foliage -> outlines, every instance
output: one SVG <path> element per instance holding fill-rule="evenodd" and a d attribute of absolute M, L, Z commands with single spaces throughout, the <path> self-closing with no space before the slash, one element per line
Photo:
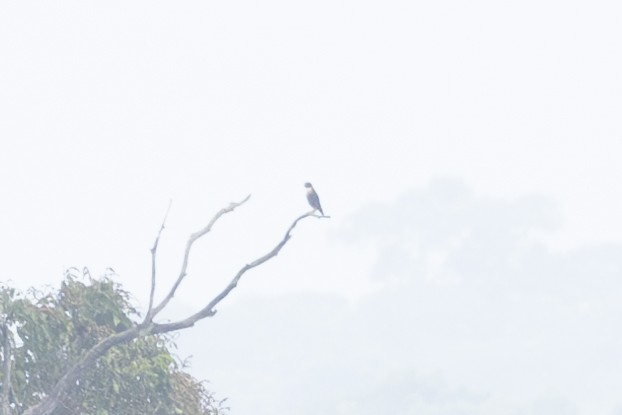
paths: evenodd
<path fill-rule="evenodd" d="M 139 314 L 130 303 L 130 295 L 109 277 L 95 279 L 87 275 L 78 277 L 68 273 L 57 292 L 30 291 L 26 296 L 9 287 L 0 287 L 0 316 L 13 345 L 10 400 L 13 414 L 19 414 L 41 401 L 67 369 L 78 361 L 82 355 L 104 338 L 132 327 Z M 180 414 L 219 415 L 227 411 L 205 388 L 203 384 L 184 372 L 169 351 L 175 346 L 170 336 L 153 335 L 137 338 L 114 347 L 91 367 L 86 368 L 85 374 L 63 397 L 63 401 L 53 413 L 57 415 L 81 414 L 86 415 Z M 12 357 L 2 355 L 3 360 Z"/>

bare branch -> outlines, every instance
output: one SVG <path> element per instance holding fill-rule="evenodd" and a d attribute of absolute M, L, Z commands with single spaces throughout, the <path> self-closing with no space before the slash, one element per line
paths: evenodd
<path fill-rule="evenodd" d="M 169 332 L 193 326 L 199 320 L 212 316 L 216 313 L 215 307 L 235 288 L 242 277 L 246 272 L 264 263 L 277 255 L 290 239 L 292 231 L 300 220 L 309 217 L 324 218 L 313 211 L 304 214 L 299 217 L 290 225 L 281 241 L 269 252 L 241 268 L 224 290 L 212 299 L 203 309 L 183 320 L 165 324 L 156 324 L 151 321 L 168 303 L 174 295 L 177 288 L 185 277 L 191 248 L 195 241 L 209 232 L 216 221 L 224 214 L 232 211 L 249 199 L 250 195 L 238 203 L 232 203 L 227 207 L 218 212 L 206 227 L 191 235 L 187 243 L 180 275 L 171 290 L 161 303 L 147 314 L 149 318 L 137 325 L 128 329 L 105 338 L 88 351 L 73 365 L 64 373 L 47 395 L 37 404 L 25 410 L 24 415 L 51 415 L 60 404 L 68 392 L 88 367 L 92 366 L 98 358 L 102 356 L 114 346 L 128 342 L 139 337 Z M 152 261 L 155 261 L 155 255 L 160 235 L 164 226 L 164 220 L 152 249 Z M 152 288 L 150 302 L 152 306 L 153 293 L 155 282 L 155 262 L 152 262 Z"/>
<path fill-rule="evenodd" d="M 278 254 L 291 237 L 291 233 L 300 220 L 312 216 L 312 217 L 323 218 L 314 214 L 314 210 L 300 216 L 291 224 L 282 240 L 269 252 L 263 256 L 255 260 L 241 268 L 228 285 L 201 310 L 185 319 L 175 322 L 163 324 L 155 324 L 152 333 L 164 333 L 191 327 L 198 321 L 207 317 L 213 316 L 217 311 L 213 308 L 220 303 L 237 285 L 242 276 L 248 271 L 264 263 Z"/>
<path fill-rule="evenodd" d="M 167 295 L 152 311 L 150 318 L 153 319 L 168 303 L 173 297 L 177 289 L 186 275 L 189 260 L 190 252 L 194 242 L 209 232 L 218 219 L 225 214 L 233 211 L 234 209 L 248 201 L 251 195 L 249 194 L 245 199 L 240 202 L 233 202 L 227 207 L 220 210 L 205 227 L 197 232 L 192 234 L 187 242 L 181 269 L 180 273 L 176 281 Z"/>
<path fill-rule="evenodd" d="M 151 268 L 151 286 L 148 309 L 144 321 L 150 321 L 153 307 L 154 295 L 155 291 L 156 279 L 156 257 L 157 249 L 161 234 L 165 227 L 165 224 L 169 214 L 172 202 L 170 199 L 163 221 L 159 230 L 153 246 L 151 249 L 151 255 L 152 259 Z"/>

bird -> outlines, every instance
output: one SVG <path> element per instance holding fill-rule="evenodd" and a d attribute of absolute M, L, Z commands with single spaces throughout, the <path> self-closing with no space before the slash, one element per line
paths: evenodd
<path fill-rule="evenodd" d="M 304 184 L 305 188 L 307 188 L 307 199 L 310 205 L 310 206 L 314 208 L 314 210 L 319 210 L 319 211 L 324 217 L 324 213 L 320 204 L 320 200 L 311 183 L 308 182 Z"/>

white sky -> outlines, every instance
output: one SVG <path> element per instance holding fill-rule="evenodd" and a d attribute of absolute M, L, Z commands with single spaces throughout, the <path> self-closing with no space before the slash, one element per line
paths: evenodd
<path fill-rule="evenodd" d="M 307 210 L 302 183 L 312 181 L 331 220 L 303 222 L 282 254 L 243 283 L 217 316 L 181 339 L 194 354 L 199 376 L 209 378 L 218 395 L 229 396 L 236 414 L 268 414 L 277 397 L 307 408 L 317 405 L 330 414 L 360 413 L 370 386 L 353 381 L 372 372 L 378 399 L 394 400 L 395 378 L 414 390 L 429 381 L 445 391 L 468 389 L 486 401 L 468 412 L 482 414 L 516 405 L 515 413 L 611 414 L 622 402 L 606 385 L 615 380 L 613 370 L 593 371 L 598 392 L 572 393 L 582 385 L 558 367 L 545 369 L 544 381 L 532 383 L 533 372 L 515 373 L 513 382 L 492 382 L 504 373 L 496 359 L 481 378 L 471 375 L 471 354 L 432 354 L 429 360 L 399 356 L 400 365 L 380 358 L 391 354 L 390 341 L 346 365 L 335 378 L 352 386 L 339 401 L 329 378 L 324 384 L 295 382 L 278 359 L 257 373 L 227 354 L 249 323 L 243 317 L 252 303 L 256 314 L 267 304 L 285 304 L 264 313 L 269 319 L 254 321 L 274 336 L 263 339 L 259 350 L 289 352 L 272 320 L 285 313 L 297 322 L 291 298 L 304 298 L 316 307 L 325 301 L 345 320 L 326 326 L 328 316 L 309 314 L 295 328 L 349 345 L 341 333 L 366 322 L 362 306 L 397 289 L 409 304 L 404 275 L 433 279 L 434 275 L 480 275 L 476 264 L 448 270 L 443 260 L 459 241 L 463 222 L 515 214 L 524 215 L 529 236 L 515 246 L 538 246 L 546 264 L 559 264 L 556 255 L 592 252 L 605 243 L 622 243 L 621 151 L 622 69 L 622 7 L 616 1 L 329 2 L 267 2 L 1 2 L 0 7 L 0 187 L 5 198 L 0 219 L 3 280 L 20 287 L 57 285 L 66 266 L 88 266 L 97 274 L 110 265 L 141 304 L 146 301 L 150 247 L 170 197 L 174 204 L 161 248 L 161 287 L 174 279 L 186 235 L 202 226 L 219 208 L 252 192 L 251 201 L 217 226 L 210 238 L 198 244 L 189 279 L 174 307 L 194 309 L 223 285 L 238 267 L 271 248 L 294 218 Z M 419 239 L 422 226 L 441 232 L 447 218 L 443 209 L 419 210 L 419 202 L 412 205 L 412 216 L 396 210 L 415 194 L 421 203 L 434 199 L 436 192 L 477 207 L 452 222 L 455 240 L 438 248 L 433 239 Z M 549 346 L 524 358 L 536 365 L 567 340 L 564 333 L 548 338 L 528 329 L 532 340 Z M 461 408 L 417 401 L 395 413 L 460 413 Z M 461 343 L 492 352 L 494 346 L 516 351 L 516 342 L 490 341 L 476 333 Z M 318 371 L 340 360 L 347 350 L 326 346 L 314 361 Z M 210 327 L 223 332 L 207 355 L 197 339 Z M 564 303 L 590 308 L 603 300 L 604 290 L 581 302 L 564 297 Z M 471 196 L 457 196 L 438 179 L 452 179 Z M 539 269 L 536 256 L 524 255 L 521 271 Z M 597 354 L 605 344 L 620 343 L 616 335 L 584 349 Z M 549 205 L 546 221 L 526 197 Z M 428 307 L 407 311 L 414 320 L 424 310 L 433 319 L 439 309 Z M 503 232 L 482 244 L 487 249 L 505 244 Z M 445 339 L 437 339 L 418 352 L 440 350 Z M 541 318 L 535 313 L 508 328 L 520 331 L 523 323 Z M 409 253 L 392 261 L 383 256 L 399 249 Z M 544 315 L 558 315 L 554 304 L 538 308 Z M 404 226 L 393 229 L 390 222 L 403 213 Z M 416 337 L 385 333 L 410 344 Z M 620 288 L 614 277 L 606 280 L 612 293 Z M 598 326 L 594 338 L 605 334 L 610 326 Z M 528 398 L 514 385 L 530 385 Z M 357 334 L 349 340 L 372 342 L 371 338 Z M 451 325 L 454 319 L 444 316 L 435 323 Z M 539 294 L 526 290 L 521 298 L 534 299 Z M 415 219 L 430 211 L 431 223 Z M 475 264 L 488 253 L 474 251 Z M 393 233 L 400 233 L 399 245 L 392 244 Z M 539 219 L 551 225 L 538 228 Z"/>

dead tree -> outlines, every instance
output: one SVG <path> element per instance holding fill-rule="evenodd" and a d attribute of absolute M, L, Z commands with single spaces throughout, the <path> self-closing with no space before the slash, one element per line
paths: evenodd
<path fill-rule="evenodd" d="M 259 266 L 277 255 L 290 239 L 292 231 L 300 220 L 309 217 L 319 217 L 312 211 L 304 214 L 295 219 L 286 232 L 283 238 L 266 254 L 245 265 L 237 272 L 228 285 L 199 311 L 180 320 L 168 323 L 157 323 L 153 320 L 167 305 L 186 276 L 192 248 L 195 242 L 209 232 L 217 221 L 223 216 L 248 201 L 250 195 L 240 202 L 232 203 L 219 211 L 204 228 L 190 235 L 186 245 L 179 275 L 167 294 L 158 304 L 154 304 L 154 297 L 156 281 L 156 259 L 158 244 L 168 215 L 168 211 L 156 236 L 154 244 L 151 250 L 151 286 L 148 309 L 144 319 L 140 322 L 128 329 L 105 338 L 89 350 L 72 366 L 68 368 L 45 397 L 36 405 L 26 410 L 23 415 L 50 415 L 61 403 L 70 390 L 83 375 L 86 369 L 93 365 L 97 360 L 113 347 L 140 337 L 176 331 L 191 327 L 200 320 L 213 316 L 216 312 L 216 306 L 235 288 L 242 277 L 248 271 Z"/>

